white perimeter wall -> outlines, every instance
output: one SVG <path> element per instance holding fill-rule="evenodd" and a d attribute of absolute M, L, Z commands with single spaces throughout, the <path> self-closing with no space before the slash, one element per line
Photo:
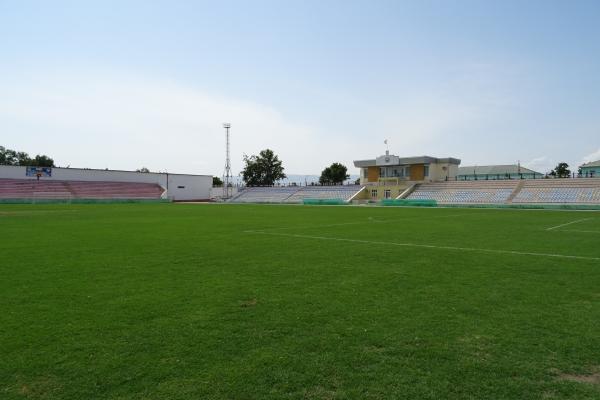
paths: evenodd
<path fill-rule="evenodd" d="M 210 198 L 210 192 L 212 185 L 212 176 L 202 175 L 190 175 L 168 174 L 168 197 L 177 200 L 206 200 Z"/>
<path fill-rule="evenodd" d="M 168 190 L 163 197 L 175 200 L 202 200 L 210 198 L 210 190 L 212 186 L 212 176 L 204 175 L 190 175 L 159 173 L 142 173 L 130 171 L 120 171 L 70 168 L 52 168 L 52 177 L 42 177 L 43 180 L 62 180 L 95 181 L 130 182 L 149 183 L 156 183 Z M 36 180 L 36 177 L 30 177 L 26 176 L 26 167 L 16 166 L 0 166 L 0 178 L 19 179 L 29 179 Z"/>

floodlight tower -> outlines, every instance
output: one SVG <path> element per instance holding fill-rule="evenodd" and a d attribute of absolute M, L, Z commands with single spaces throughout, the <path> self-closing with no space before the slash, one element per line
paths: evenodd
<path fill-rule="evenodd" d="M 223 178 L 223 198 L 226 199 L 230 197 L 231 191 L 230 185 L 232 180 L 231 168 L 230 161 L 230 135 L 229 131 L 231 127 L 231 123 L 223 123 L 223 127 L 226 131 L 226 160 Z"/>

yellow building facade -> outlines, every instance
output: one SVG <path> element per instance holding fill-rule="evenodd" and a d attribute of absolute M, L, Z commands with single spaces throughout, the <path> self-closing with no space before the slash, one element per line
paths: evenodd
<path fill-rule="evenodd" d="M 407 190 L 419 183 L 454 180 L 458 172 L 460 160 L 455 158 L 437 158 L 428 156 L 408 157 L 400 157 L 387 153 L 374 159 L 353 161 L 355 166 L 360 169 L 360 185 L 365 185 L 365 189 L 356 200 L 379 200 L 389 198 L 398 198 Z"/>

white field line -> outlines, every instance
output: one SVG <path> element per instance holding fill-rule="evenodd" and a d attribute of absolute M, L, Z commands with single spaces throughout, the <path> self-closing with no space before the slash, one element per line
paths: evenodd
<path fill-rule="evenodd" d="M 559 225 L 551 227 L 546 229 L 546 231 L 550 231 L 556 229 L 574 224 L 582 222 L 593 219 L 591 218 L 583 218 L 585 219 L 581 219 L 573 221 Z"/>
<path fill-rule="evenodd" d="M 568 229 L 559 230 L 562 232 L 570 232 L 587 233 L 595 233 L 600 234 L 600 231 L 588 230 L 582 230 Z"/>
<path fill-rule="evenodd" d="M 432 218 L 443 218 L 464 216 L 473 215 L 475 214 L 470 214 L 464 213 L 462 214 L 453 214 L 440 216 L 422 217 L 412 217 L 400 218 L 384 219 L 380 219 L 369 217 L 365 220 L 342 223 L 327 224 L 323 225 L 297 226 L 292 226 L 273 228 L 263 228 L 258 231 L 262 232 L 279 230 L 300 229 L 314 229 L 331 227 L 353 225 L 357 225 L 371 223 L 382 223 L 403 221 L 418 220 Z"/>
<path fill-rule="evenodd" d="M 448 250 L 467 252 L 474 252 L 498 254 L 506 254 L 556 258 L 569 259 L 577 259 L 581 260 L 600 261 L 600 257 L 595 257 L 547 253 L 529 252 L 506 250 L 448 246 L 408 243 L 403 243 L 379 241 L 374 241 L 355 239 L 340 238 L 321 236 L 315 236 L 298 234 L 257 231 L 248 230 L 243 233 L 253 234 L 277 236 L 298 238 L 320 240 L 339 241 L 344 242 L 392 246 L 407 247 Z"/>

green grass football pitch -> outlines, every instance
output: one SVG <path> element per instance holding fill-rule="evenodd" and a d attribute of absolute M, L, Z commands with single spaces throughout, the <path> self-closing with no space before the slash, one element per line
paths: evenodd
<path fill-rule="evenodd" d="M 600 212 L 419 208 L 160 204 L 127 204 L 119 205 L 0 205 L 0 399 L 595 399 L 600 398 Z"/>

